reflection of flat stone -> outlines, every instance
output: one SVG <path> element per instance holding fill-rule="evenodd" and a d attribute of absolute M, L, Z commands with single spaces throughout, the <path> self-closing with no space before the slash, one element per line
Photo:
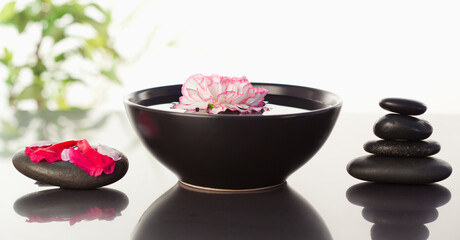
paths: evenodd
<path fill-rule="evenodd" d="M 395 211 L 420 211 L 437 208 L 444 205 L 450 201 L 451 195 L 450 191 L 446 188 L 438 184 L 413 185 L 403 184 L 395 184 L 375 183 L 366 182 L 354 185 L 347 190 L 346 195 L 347 199 L 353 204 L 367 208 L 377 209 L 394 212 Z"/>
<path fill-rule="evenodd" d="M 91 189 L 101 187 L 115 182 L 122 178 L 126 174 L 129 165 L 128 160 L 122 153 L 121 155 L 121 159 L 116 162 L 115 169 L 112 174 L 103 174 L 97 177 L 93 177 L 78 167 L 71 163 L 63 161 L 59 161 L 51 163 L 45 161 L 39 162 L 41 163 L 32 162 L 28 156 L 24 154 L 23 149 L 13 156 L 13 163 L 16 169 L 24 175 L 40 182 L 65 188 L 72 189 Z"/>
<path fill-rule="evenodd" d="M 375 224 L 371 229 L 371 239 L 374 240 L 424 240 L 429 239 L 429 232 L 428 228 L 424 225 L 395 225 L 379 224 Z"/>
<path fill-rule="evenodd" d="M 411 225 L 424 224 L 432 222 L 436 220 L 438 216 L 438 212 L 435 208 L 423 210 L 413 211 L 391 211 L 379 209 L 368 208 L 364 208 L 362 212 L 363 217 L 368 221 L 373 223 L 380 224 L 406 225 Z"/>
<path fill-rule="evenodd" d="M 364 148 L 367 152 L 372 153 L 378 155 L 390 156 L 405 157 L 425 157 L 433 155 L 439 152 L 441 148 L 440 144 L 435 141 L 398 141 L 381 140 L 377 141 L 370 141 L 364 144 Z"/>
<path fill-rule="evenodd" d="M 348 189 L 346 195 L 347 199 L 352 203 L 363 207 L 362 216 L 368 221 L 374 223 L 371 232 L 371 238 L 375 240 L 382 239 L 400 240 L 419 239 L 428 239 L 429 235 L 429 230 L 424 224 L 435 221 L 438 217 L 438 212 L 436 208 L 445 205 L 451 199 L 451 192 L 446 188 L 437 184 L 425 184 L 421 185 L 403 184 L 365 183 L 361 183 L 353 186 Z M 402 162 L 406 159 L 401 158 Z"/>
<path fill-rule="evenodd" d="M 440 159 L 430 157 L 410 158 L 392 157 L 373 155 L 366 155 L 352 160 L 347 166 L 348 173 L 354 177 L 363 180 L 377 182 L 395 183 L 414 184 L 421 184 L 437 182 L 446 179 L 452 172 L 452 168 L 449 163 Z"/>
<path fill-rule="evenodd" d="M 89 221 L 96 219 L 110 221 L 116 217 L 121 215 L 121 212 L 127 207 L 129 200 L 125 194 L 117 190 L 106 188 L 101 189 L 87 190 L 51 189 L 28 194 L 16 200 L 14 204 L 14 209 L 17 214 L 28 218 L 27 222 L 41 222 L 68 221 L 71 225 L 82 220 Z"/>

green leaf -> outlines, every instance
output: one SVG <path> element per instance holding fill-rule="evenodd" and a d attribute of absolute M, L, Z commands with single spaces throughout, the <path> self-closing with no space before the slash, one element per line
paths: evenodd
<path fill-rule="evenodd" d="M 15 6 L 15 2 L 13 1 L 8 3 L 7 3 L 0 12 L 0 23 L 3 23 L 8 22 L 14 17 L 15 11 L 14 12 Z"/>
<path fill-rule="evenodd" d="M 55 26 L 56 25 L 49 25 L 43 30 L 43 34 L 46 36 L 49 36 L 53 38 L 54 42 L 55 43 L 56 43 L 62 40 L 66 37 L 65 30 L 64 28 L 60 28 Z"/>
<path fill-rule="evenodd" d="M 16 83 L 21 70 L 21 68 L 17 67 L 9 67 L 9 74 L 6 80 L 6 84 L 11 87 L 13 87 Z"/>
<path fill-rule="evenodd" d="M 13 17 L 12 21 L 14 25 L 17 29 L 19 33 L 22 33 L 25 29 L 29 21 L 30 17 L 26 11 L 21 11 Z"/>
<path fill-rule="evenodd" d="M 84 83 L 84 81 L 83 80 L 71 77 L 69 77 L 63 80 L 62 81 L 63 85 L 65 86 L 69 84 L 78 82 L 80 83 Z"/>
<path fill-rule="evenodd" d="M 55 9 L 52 10 L 59 12 L 62 15 L 66 14 L 70 14 L 73 18 L 75 23 L 82 23 L 86 22 L 89 18 L 84 14 L 85 7 L 73 1 L 73 3 L 64 4 L 59 6 L 55 6 Z"/>
<path fill-rule="evenodd" d="M 57 62 L 63 61 L 66 60 L 67 56 L 66 57 L 66 53 L 62 53 L 60 54 L 55 57 L 54 56 L 54 61 Z"/>
<path fill-rule="evenodd" d="M 8 66 L 12 60 L 12 56 L 13 58 L 12 52 L 11 52 L 6 48 L 4 48 L 4 53 L 3 57 L 0 58 L 0 62 L 6 66 Z"/>
<path fill-rule="evenodd" d="M 33 84 L 26 87 L 21 91 L 17 97 L 17 100 L 34 99 L 43 99 L 42 95 L 41 95 L 43 88 L 43 86 L 39 84 Z"/>
<path fill-rule="evenodd" d="M 6 48 L 4 48 L 4 55 L 5 53 L 4 58 L 5 59 L 9 62 L 12 60 L 13 55 L 11 51 L 10 51 Z"/>

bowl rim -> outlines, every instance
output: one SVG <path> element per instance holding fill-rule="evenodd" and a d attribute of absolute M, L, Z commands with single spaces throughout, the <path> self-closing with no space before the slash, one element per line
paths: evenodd
<path fill-rule="evenodd" d="M 322 108 L 300 113 L 294 113 L 271 115 L 267 115 L 251 114 L 245 115 L 223 114 L 197 114 L 178 112 L 167 111 L 158 109 L 154 109 L 144 105 L 135 102 L 131 100 L 133 97 L 142 93 L 162 88 L 183 86 L 182 84 L 178 84 L 161 86 L 138 90 L 127 94 L 123 100 L 125 107 L 129 106 L 155 113 L 190 117 L 207 118 L 236 118 L 240 119 L 247 118 L 261 118 L 265 119 L 272 118 L 300 117 L 319 114 L 330 111 L 334 109 L 341 108 L 343 104 L 343 99 L 334 93 L 329 91 L 316 88 L 307 87 L 303 86 L 286 84 L 266 83 L 260 82 L 254 82 L 250 84 L 257 85 L 267 85 L 275 87 L 295 87 L 324 93 L 334 97 L 336 103 L 331 105 L 323 104 L 327 106 Z M 319 102 L 318 100 L 310 99 L 311 101 L 315 101 Z"/>

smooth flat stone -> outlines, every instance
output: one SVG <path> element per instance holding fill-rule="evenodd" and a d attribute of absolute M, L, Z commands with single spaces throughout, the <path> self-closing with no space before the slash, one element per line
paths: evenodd
<path fill-rule="evenodd" d="M 452 172 L 452 168 L 448 162 L 439 159 L 431 157 L 411 158 L 391 157 L 375 155 L 366 155 L 352 160 L 347 166 L 347 170 L 350 175 L 356 178 L 367 181 L 391 183 L 418 184 L 434 183 L 446 179 Z"/>
<path fill-rule="evenodd" d="M 409 184 L 400 184 L 378 183 L 364 182 L 352 186 L 347 190 L 346 195 L 348 201 L 356 205 L 368 208 L 377 209 L 394 212 L 399 211 L 422 211 L 431 209 L 435 209 L 448 203 L 451 198 L 451 194 L 448 189 L 438 184 L 411 185 Z"/>
<path fill-rule="evenodd" d="M 379 104 L 382 108 L 389 111 L 406 115 L 419 115 L 424 113 L 427 109 L 426 105 L 418 101 L 414 100 L 399 98 L 385 98 L 380 101 Z"/>
<path fill-rule="evenodd" d="M 378 209 L 368 208 L 363 208 L 362 215 L 367 221 L 378 224 L 403 225 L 411 225 L 424 224 L 429 223 L 435 221 L 438 217 L 439 213 L 435 208 L 431 209 L 422 210 L 416 211 L 391 211 Z"/>
<path fill-rule="evenodd" d="M 376 141 L 370 141 L 364 144 L 363 149 L 370 153 L 378 155 L 390 156 L 401 157 L 425 157 L 433 155 L 439 152 L 441 148 L 440 144 L 435 141 L 401 141 L 381 140 Z"/>
<path fill-rule="evenodd" d="M 374 128 L 374 133 L 376 136 L 385 140 L 400 140 L 417 141 L 422 140 L 428 138 L 432 134 L 433 130 L 432 126 L 426 121 L 413 117 L 404 115 L 396 114 L 387 114 L 381 118 L 375 123 Z"/>
<path fill-rule="evenodd" d="M 39 182 L 61 187 L 61 188 L 74 189 L 93 189 L 111 184 L 122 178 L 127 172 L 129 165 L 128 159 L 124 155 L 120 153 L 121 159 L 116 162 L 115 169 L 112 174 L 103 174 L 97 177 L 92 176 L 73 164 L 65 161 L 57 161 L 52 163 L 48 163 L 45 161 L 39 162 L 41 163 L 32 162 L 28 156 L 24 154 L 24 150 L 22 150 L 13 155 L 13 163 L 16 169 L 24 175 Z"/>

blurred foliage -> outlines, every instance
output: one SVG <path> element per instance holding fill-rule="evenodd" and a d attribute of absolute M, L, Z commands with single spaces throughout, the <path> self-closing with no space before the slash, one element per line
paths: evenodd
<path fill-rule="evenodd" d="M 96 112 L 86 109 L 80 109 L 76 110 L 39 110 L 34 112 L 21 110 L 16 110 L 10 118 L 0 119 L 0 158 L 5 157 L 9 158 L 19 149 L 34 142 L 45 140 L 56 141 L 63 141 L 73 139 L 91 138 L 91 135 L 97 132 L 102 128 L 111 120 L 124 121 L 124 114 L 121 112 Z"/>
<path fill-rule="evenodd" d="M 8 72 L 5 81 L 8 93 L 8 102 L 10 106 L 17 107 L 20 102 L 27 100 L 32 100 L 36 103 L 37 109 L 48 109 L 59 110 L 74 109 L 77 107 L 69 105 L 67 97 L 69 87 L 75 83 L 86 84 L 87 79 L 81 76 L 75 76 L 63 66 L 69 59 L 79 58 L 86 62 L 90 63 L 89 66 L 93 67 L 92 76 L 98 79 L 103 78 L 113 83 L 120 83 L 116 73 L 116 67 L 120 57 L 112 45 L 111 39 L 108 33 L 108 28 L 111 21 L 111 13 L 95 3 L 82 3 L 78 0 L 62 1 L 58 4 L 51 0 L 35 0 L 18 9 L 15 1 L 7 3 L 0 12 L 0 24 L 13 26 L 19 34 L 26 34 L 29 29 L 38 26 L 41 35 L 35 45 L 35 50 L 25 64 L 19 64 L 14 61 L 14 53 L 8 48 L 4 48 L 0 54 L 0 66 L 4 65 Z M 68 29 L 76 25 L 88 28 L 85 32 L 96 33 L 92 36 L 80 36 L 69 33 Z M 78 43 L 69 49 L 57 50 L 56 46 L 68 39 L 73 39 Z M 24 72 L 29 72 L 30 79 L 25 79 L 20 75 Z M 103 17 L 91 17 L 91 11 L 95 14 Z M 42 42 L 52 42 L 44 48 Z M 104 57 L 95 58 L 96 55 Z"/>

